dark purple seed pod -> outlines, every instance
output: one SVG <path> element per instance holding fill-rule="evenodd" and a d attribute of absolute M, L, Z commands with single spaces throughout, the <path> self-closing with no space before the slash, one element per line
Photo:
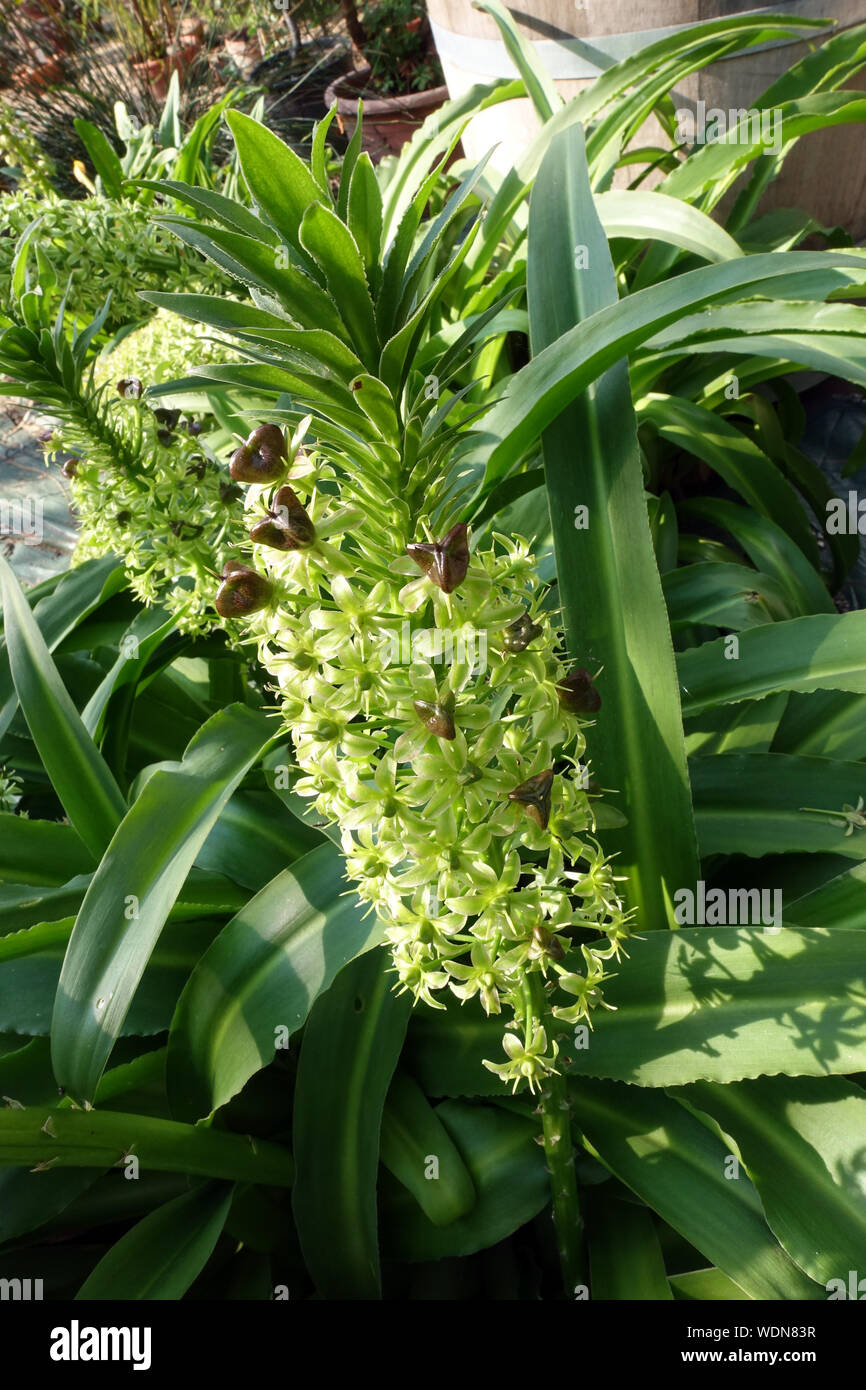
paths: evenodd
<path fill-rule="evenodd" d="M 201 534 L 204 526 L 181 520 L 169 522 L 169 528 L 176 537 L 181 540 L 187 540 L 192 539 Z"/>
<path fill-rule="evenodd" d="M 503 632 L 503 645 L 507 651 L 514 654 L 524 651 L 532 641 L 542 633 L 542 627 L 531 620 L 528 613 L 525 613 L 508 625 Z"/>
<path fill-rule="evenodd" d="M 175 430 L 180 417 L 180 411 L 176 409 L 155 408 L 153 412 L 155 418 L 158 423 L 165 426 L 169 430 Z"/>
<path fill-rule="evenodd" d="M 560 961 L 564 958 L 565 952 L 559 939 L 541 923 L 536 923 L 532 930 L 533 952 L 536 956 L 546 956 L 555 961 Z"/>
<path fill-rule="evenodd" d="M 508 793 L 508 799 L 523 806 L 528 816 L 542 829 L 546 829 L 549 821 L 552 788 L 554 772 L 550 769 L 530 778 Z"/>
<path fill-rule="evenodd" d="M 194 437 L 200 435 L 202 432 L 204 427 L 202 422 L 193 420 L 185 420 L 185 427 L 189 435 Z"/>
<path fill-rule="evenodd" d="M 235 451 L 230 460 L 230 471 L 233 478 L 239 482 L 262 484 L 275 481 L 284 474 L 287 464 L 287 455 L 283 434 L 277 425 L 267 424 L 258 427 L 249 436 L 245 444 Z"/>
<path fill-rule="evenodd" d="M 442 705 L 421 700 L 413 700 L 413 707 L 419 719 L 432 734 L 439 738 L 451 741 L 456 737 L 455 724 L 451 713 Z"/>
<path fill-rule="evenodd" d="M 205 458 L 197 456 L 195 460 L 189 465 L 185 471 L 186 475 L 195 477 L 198 480 L 202 480 L 206 473 L 208 466 L 208 462 Z M 239 489 L 238 494 L 242 495 Z"/>
<path fill-rule="evenodd" d="M 167 429 L 162 428 L 157 431 L 157 441 L 164 447 L 168 447 L 175 441 L 175 436 L 170 429 Z"/>
<path fill-rule="evenodd" d="M 118 394 L 123 397 L 129 399 L 137 399 L 141 397 L 143 392 L 143 386 L 141 380 L 135 377 L 121 379 L 117 382 L 116 387 Z"/>
<path fill-rule="evenodd" d="M 572 672 L 557 685 L 557 693 L 561 707 L 567 712 L 575 714 L 594 714 L 601 708 L 601 697 L 589 672 L 583 668 L 578 668 Z"/>
<path fill-rule="evenodd" d="M 237 484 L 224 482 L 219 485 L 219 497 L 221 502 L 225 505 L 230 505 L 236 501 L 240 500 L 244 495 L 242 490 Z"/>
<path fill-rule="evenodd" d="M 222 580 L 215 599 L 216 611 L 224 618 L 240 618 L 248 616 L 267 606 L 272 594 L 272 585 L 266 577 L 251 569 L 236 562 L 228 561 L 224 567 Z"/>
<path fill-rule="evenodd" d="M 410 543 L 407 547 L 407 552 L 424 574 L 446 594 L 453 592 L 465 578 L 469 564 L 468 530 L 467 525 L 461 522 L 456 524 L 441 541 L 429 543 L 425 542 Z"/>
<path fill-rule="evenodd" d="M 285 484 L 274 495 L 268 514 L 251 528 L 249 533 L 253 542 L 284 551 L 307 548 L 315 542 L 315 528 L 308 514 L 291 487 Z"/>
<path fill-rule="evenodd" d="M 125 525 L 130 520 L 131 514 L 129 510 L 122 510 L 116 514 L 114 520 L 119 525 Z"/>
<path fill-rule="evenodd" d="M 61 468 L 61 472 L 66 478 L 71 479 L 75 477 L 78 471 L 80 460 L 76 458 L 70 458 L 64 462 Z"/>

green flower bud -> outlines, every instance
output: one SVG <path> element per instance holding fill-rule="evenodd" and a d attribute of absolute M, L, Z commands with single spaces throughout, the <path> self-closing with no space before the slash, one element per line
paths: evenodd
<path fill-rule="evenodd" d="M 247 567 L 231 561 L 224 566 L 222 580 L 215 599 L 216 611 L 224 618 L 238 618 L 250 615 L 266 607 L 271 597 L 273 586 L 266 577 Z"/>
<path fill-rule="evenodd" d="M 550 769 L 532 777 L 507 793 L 508 799 L 523 806 L 528 816 L 542 829 L 546 829 L 549 821 L 551 802 L 551 795 L 554 773 Z"/>
<path fill-rule="evenodd" d="M 456 524 L 441 541 L 429 543 L 425 542 L 410 543 L 406 548 L 408 553 L 425 575 L 445 593 L 449 594 L 457 588 L 466 576 L 469 561 L 468 532 L 466 524 L 461 522 Z"/>
<path fill-rule="evenodd" d="M 285 484 L 275 494 L 268 514 L 250 529 L 249 534 L 254 542 L 282 551 L 307 548 L 314 543 L 316 534 L 312 521 L 291 487 Z"/>
<path fill-rule="evenodd" d="M 593 714 L 601 708 L 601 696 L 595 687 L 590 673 L 582 668 L 578 668 L 562 680 L 556 688 L 561 707 L 569 713 L 580 714 Z"/>
<path fill-rule="evenodd" d="M 456 733 L 453 717 L 450 712 L 440 704 L 419 700 L 413 700 L 413 706 L 418 717 L 428 730 L 438 738 L 449 740 L 454 740 Z"/>

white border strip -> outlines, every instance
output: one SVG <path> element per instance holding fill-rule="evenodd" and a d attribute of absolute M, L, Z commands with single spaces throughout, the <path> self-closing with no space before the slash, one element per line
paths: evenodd
<path fill-rule="evenodd" d="M 565 40 L 529 40 L 537 55 L 552 78 L 559 80 L 593 79 L 608 67 L 629 57 L 656 42 L 696 25 L 685 23 L 646 31 L 610 34 Z M 501 40 L 459 35 L 431 21 L 431 30 L 440 59 L 455 68 L 481 77 L 498 78 L 514 78 L 519 75 Z M 785 0 L 784 9 L 788 14 L 796 7 L 798 18 L 833 18 L 834 0 Z M 801 37 L 794 36 L 743 50 L 746 54 L 802 41 Z M 780 12 L 777 5 L 720 17 L 737 18 L 747 15 L 776 14 Z M 591 61 L 594 49 L 599 62 Z M 742 52 L 727 57 L 741 57 Z M 866 5 L 862 18 L 866 20 Z"/>

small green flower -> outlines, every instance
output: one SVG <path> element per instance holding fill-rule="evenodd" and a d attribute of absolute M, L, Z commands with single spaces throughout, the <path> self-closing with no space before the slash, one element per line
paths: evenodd
<path fill-rule="evenodd" d="M 488 1069 L 498 1075 L 506 1082 L 513 1082 L 513 1092 L 524 1080 L 528 1084 L 530 1091 L 534 1092 L 540 1088 L 545 1078 L 556 1071 L 555 1063 L 559 1048 L 554 1040 L 550 1052 L 546 1051 L 548 1044 L 546 1032 L 542 1025 L 537 1025 L 530 1041 L 522 1041 L 515 1033 L 506 1032 L 503 1039 L 503 1047 L 509 1058 L 507 1063 L 496 1064 L 486 1060 L 482 1063 Z"/>

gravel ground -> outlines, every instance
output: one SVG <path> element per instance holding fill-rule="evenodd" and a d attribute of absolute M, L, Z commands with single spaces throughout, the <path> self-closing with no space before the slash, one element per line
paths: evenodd
<path fill-rule="evenodd" d="M 28 587 L 68 568 L 76 540 L 77 523 L 69 507 L 68 484 L 57 467 L 48 468 L 44 462 L 40 440 L 47 428 L 47 420 L 21 405 L 2 400 L 0 404 L 0 544 L 4 556 L 10 561 L 23 585 Z"/>

